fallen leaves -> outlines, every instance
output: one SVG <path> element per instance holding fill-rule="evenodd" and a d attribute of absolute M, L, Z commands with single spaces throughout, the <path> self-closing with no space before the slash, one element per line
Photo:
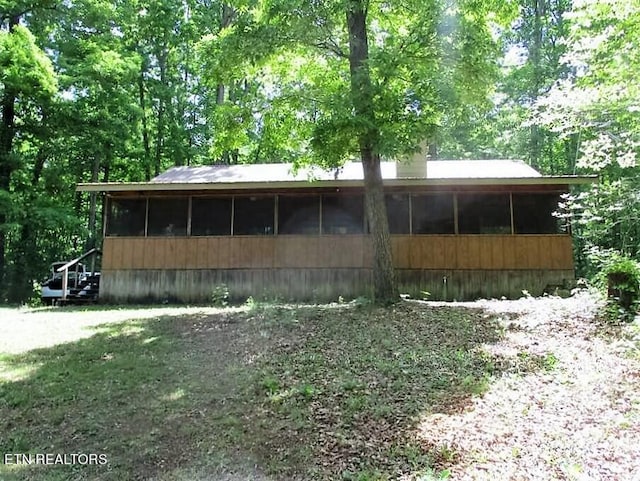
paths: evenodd
<path fill-rule="evenodd" d="M 319 306 L 267 304 L 237 308 L 164 311 L 134 312 L 111 311 L 115 320 L 138 318 L 120 325 L 99 325 L 85 314 L 68 310 L 65 327 L 73 326 L 77 344 L 54 346 L 22 357 L 8 354 L 0 360 L 9 374 L 0 394 L 12 419 L 38 419 L 38 429 L 19 427 L 32 435 L 57 433 L 58 426 L 46 419 L 61 419 L 61 442 L 109 444 L 115 453 L 119 446 L 137 446 L 145 460 L 123 460 L 120 473 L 135 468 L 140 475 L 170 481 L 178 479 L 397 480 L 451 479 L 467 481 L 510 480 L 640 481 L 640 325 L 604 327 L 597 322 L 598 302 L 586 293 L 569 299 L 552 298 L 450 303 L 406 301 L 387 309 L 340 304 Z M 53 335 L 45 313 L 22 314 L 18 326 L 32 329 L 34 337 L 20 347 L 20 353 L 62 339 Z M 63 412 L 80 412 L 84 415 L 62 419 L 49 401 L 60 388 Z M 99 390 L 86 369 L 110 372 Z M 114 422 L 108 425 L 86 418 L 105 411 Z M 61 384 L 58 373 L 73 374 L 77 388 Z M 69 351 L 80 368 L 68 369 Z M 169 471 L 199 474 L 173 478 Z M 91 314 L 106 320 L 108 310 Z M 49 369 L 34 380 L 35 369 Z"/>
<path fill-rule="evenodd" d="M 608 338 L 596 335 L 598 327 L 594 320 L 597 302 L 586 294 L 577 298 L 562 300 L 553 298 L 495 303 L 488 301 L 483 306 L 494 312 L 516 312 L 518 317 L 508 322 L 517 324 L 517 329 L 509 329 L 504 339 L 489 349 L 496 353 L 514 352 L 525 353 L 529 358 L 540 353 L 553 353 L 552 370 L 508 371 L 495 379 L 490 389 L 484 396 L 474 399 L 471 409 L 454 416 L 424 416 L 418 428 L 418 436 L 426 442 L 436 439 L 456 445 L 463 454 L 461 461 L 450 466 L 452 477 L 457 480 L 520 479 L 525 480 L 631 480 L 640 478 L 640 396 L 638 392 L 637 374 L 640 368 L 636 361 L 620 356 Z"/>

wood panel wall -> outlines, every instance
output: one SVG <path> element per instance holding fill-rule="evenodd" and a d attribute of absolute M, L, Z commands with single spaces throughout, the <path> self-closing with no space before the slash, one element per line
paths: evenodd
<path fill-rule="evenodd" d="M 345 268 L 370 268 L 372 264 L 372 249 L 367 235 L 341 235 L 337 236 L 245 236 L 209 237 L 106 237 L 103 246 L 103 270 L 139 270 L 168 269 L 187 270 L 210 269 Z M 506 270 L 533 269 L 573 270 L 572 240 L 569 235 L 396 235 L 391 238 L 396 269 Z"/>
<path fill-rule="evenodd" d="M 334 269 L 262 269 L 248 269 L 151 270 L 126 270 L 102 271 L 100 298 L 102 302 L 183 302 L 208 303 L 217 286 L 226 285 L 233 300 L 242 302 L 250 296 L 257 298 L 321 302 L 337 300 L 340 295 L 349 300 L 360 296 L 371 296 L 372 278 L 371 269 L 338 268 Z M 401 293 L 420 299 L 424 297 L 424 291 L 429 292 L 431 300 L 466 300 L 497 297 L 520 298 L 525 288 L 531 295 L 538 296 L 549 286 L 562 285 L 573 278 L 573 270 L 421 270 L 403 269 L 396 272 Z"/>

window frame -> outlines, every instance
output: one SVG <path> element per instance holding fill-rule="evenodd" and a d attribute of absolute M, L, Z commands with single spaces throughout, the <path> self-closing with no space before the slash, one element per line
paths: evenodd
<path fill-rule="evenodd" d="M 147 199 L 147 214 L 146 237 L 187 237 L 189 233 L 188 231 L 189 219 L 189 211 L 190 197 L 186 196 L 149 196 Z M 170 222 L 167 226 L 163 228 L 164 232 L 155 232 L 155 225 L 154 228 L 154 233 L 151 233 L 152 221 L 151 211 L 152 203 L 156 201 L 163 202 L 176 202 L 181 201 L 185 203 L 184 220 L 184 231 L 182 231 L 182 226 L 179 231 L 174 234 L 166 232 L 166 229 L 172 225 L 179 225 L 179 223 Z M 158 218 L 162 218 L 162 213 Z M 166 224 L 164 221 L 162 224 Z"/>
<path fill-rule="evenodd" d="M 116 197 L 108 196 L 106 204 L 106 219 L 104 229 L 104 237 L 147 237 L 148 221 L 148 197 Z M 115 234 L 111 232 L 114 218 L 112 214 L 113 205 L 120 202 L 139 202 L 144 204 L 142 216 L 142 234 L 130 234 L 132 233 L 122 234 L 119 233 Z"/>
<path fill-rule="evenodd" d="M 194 237 L 219 236 L 228 236 L 232 235 L 233 225 L 233 208 L 234 204 L 232 195 L 219 195 L 215 196 L 190 196 L 190 214 L 189 221 L 190 227 L 189 232 L 189 236 Z M 203 201 L 223 201 L 228 199 L 229 205 L 229 212 L 228 224 L 229 230 L 225 233 L 199 234 L 193 234 L 194 223 L 193 220 L 194 202 Z"/>
<path fill-rule="evenodd" d="M 277 195 L 273 194 L 249 194 L 245 195 L 233 195 L 233 203 L 232 236 L 269 236 L 276 235 L 277 217 Z M 241 233 L 238 232 L 238 220 L 241 219 L 245 220 L 246 217 L 239 216 L 238 207 L 243 199 L 247 199 L 254 201 L 269 199 L 272 203 L 270 215 L 270 225 L 265 227 L 270 227 L 270 232 L 258 233 L 247 233 L 246 231 Z"/>

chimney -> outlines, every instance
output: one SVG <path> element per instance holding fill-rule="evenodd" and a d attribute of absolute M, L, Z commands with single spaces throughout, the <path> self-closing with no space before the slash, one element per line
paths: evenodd
<path fill-rule="evenodd" d="M 406 158 L 401 159 L 400 161 L 396 161 L 396 178 L 400 179 L 403 178 L 426 178 L 427 174 L 427 162 L 428 148 L 427 141 L 423 140 L 418 146 L 418 151 Z"/>

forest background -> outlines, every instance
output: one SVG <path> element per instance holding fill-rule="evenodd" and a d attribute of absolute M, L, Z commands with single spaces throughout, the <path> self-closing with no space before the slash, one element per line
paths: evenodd
<path fill-rule="evenodd" d="M 427 1 L 165 0 L 0 0 L 0 302 L 20 303 L 31 298 L 53 261 L 71 258 L 101 243 L 101 197 L 74 192 L 78 182 L 146 181 L 171 166 L 271 162 L 336 164 L 353 151 L 354 131 L 344 94 L 348 78 L 348 57 L 343 53 L 347 26 L 336 20 L 349 2 L 366 7 L 373 94 L 372 99 L 386 127 L 381 131 L 381 153 L 404 153 L 427 134 L 432 157 L 444 159 L 519 158 L 546 174 L 599 174 L 599 183 L 576 192 L 559 209 L 572 219 L 578 276 L 591 277 L 614 252 L 638 259 L 640 251 L 640 181 L 637 159 L 640 142 L 640 0 L 433 0 Z"/>

